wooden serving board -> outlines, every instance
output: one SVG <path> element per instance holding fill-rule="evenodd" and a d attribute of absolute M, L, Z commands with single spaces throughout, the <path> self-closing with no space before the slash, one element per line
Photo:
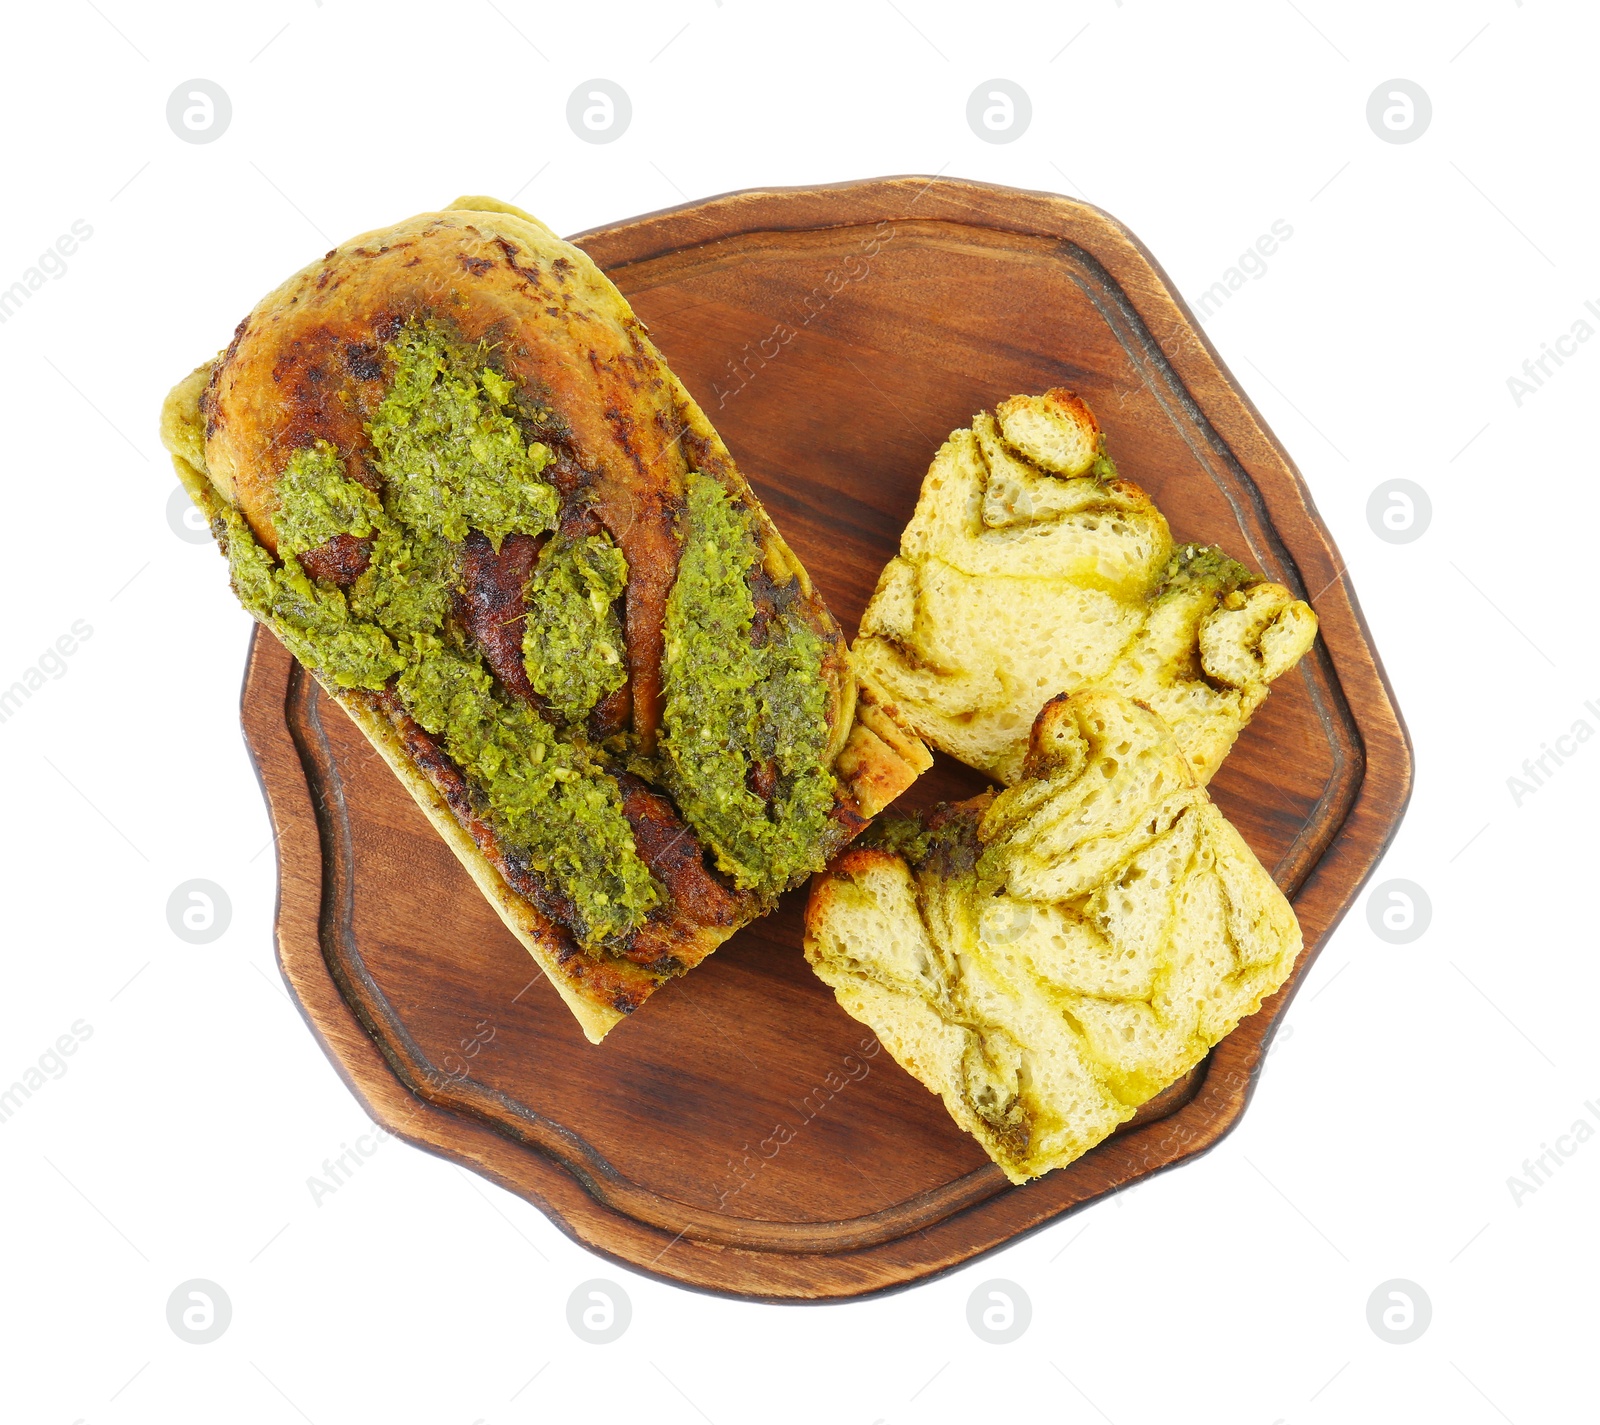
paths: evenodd
<path fill-rule="evenodd" d="M 761 498 L 850 634 L 912 510 L 924 470 L 947 433 L 1008 395 L 1065 385 L 1083 394 L 1101 420 L 1118 467 L 1153 494 L 1179 538 L 1219 543 L 1311 600 L 1322 620 L 1319 645 L 1277 688 L 1212 785 L 1213 795 L 1293 899 L 1308 946 L 1294 978 L 1184 1082 L 1080 1162 L 1015 1188 L 812 975 L 800 954 L 802 889 L 593 1047 L 375 753 L 270 635 L 255 638 L 241 712 L 278 834 L 280 965 L 314 1032 L 369 1113 L 408 1140 L 473 1168 L 534 1203 L 575 1239 L 624 1264 L 695 1287 L 760 1298 L 840 1298 L 904 1285 L 960 1263 L 1217 1142 L 1243 1113 L 1268 1038 L 1320 944 L 1351 902 L 1400 819 L 1411 785 L 1410 747 L 1340 559 L 1293 465 L 1142 245 L 1104 212 L 1065 198 L 943 179 L 897 178 L 815 189 L 742 192 L 592 231 L 576 239 L 616 281 L 721 432 Z M 921 804 L 980 790 L 975 774 L 943 761 L 907 797 Z"/>

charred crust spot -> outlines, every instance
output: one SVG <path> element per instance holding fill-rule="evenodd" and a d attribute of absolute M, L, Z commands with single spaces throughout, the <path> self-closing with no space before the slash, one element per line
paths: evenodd
<path fill-rule="evenodd" d="M 862 816 L 843 802 L 838 801 L 830 814 L 830 818 L 844 833 L 844 841 L 854 840 L 870 823 L 870 818 Z"/>
<path fill-rule="evenodd" d="M 630 461 L 643 474 L 645 469 L 635 442 L 636 423 L 632 414 L 614 405 L 608 405 L 603 412 L 604 417 L 611 428 L 619 445 Z M 591 349 L 588 354 L 590 364 L 598 376 L 602 374 L 601 363 L 596 353 Z M 647 483 L 643 488 L 650 488 Z"/>
<path fill-rule="evenodd" d="M 792 577 L 780 583 L 772 579 L 762 566 L 757 565 L 752 574 L 753 594 L 758 601 L 769 603 L 775 613 L 786 614 L 795 608 L 800 596 L 799 581 Z"/>
<path fill-rule="evenodd" d="M 736 924 L 744 902 L 707 867 L 704 847 L 667 799 L 630 774 L 618 773 L 615 779 L 622 795 L 624 817 L 628 819 L 639 855 L 668 891 L 672 901 L 678 907 L 694 906 L 694 921 L 703 926 L 730 926 Z"/>
<path fill-rule="evenodd" d="M 574 264 L 564 256 L 559 256 L 552 263 L 552 270 L 559 279 L 564 282 L 568 280 L 574 270 Z"/>
<path fill-rule="evenodd" d="M 590 713 L 586 723 L 586 728 L 593 739 L 601 742 L 627 728 L 632 715 L 632 698 L 630 686 L 625 685 L 600 700 Z"/>
<path fill-rule="evenodd" d="M 463 547 L 460 586 L 455 598 L 456 614 L 478 646 L 496 679 L 506 691 L 536 707 L 542 705 L 527 676 L 522 647 L 525 622 L 524 590 L 544 540 L 519 533 L 508 534 L 497 554 L 484 534 L 471 531 Z"/>
<path fill-rule="evenodd" d="M 727 481 L 730 474 L 730 465 L 727 459 L 717 451 L 710 440 L 700 435 L 684 420 L 680 411 L 679 418 L 683 426 L 682 434 L 678 438 L 686 460 L 690 467 Z"/>
<path fill-rule="evenodd" d="M 752 764 L 748 774 L 748 782 L 749 790 L 763 801 L 770 801 L 777 789 L 779 776 L 776 761 L 772 759 L 763 759 Z"/>
<path fill-rule="evenodd" d="M 352 399 L 351 364 L 361 365 L 366 354 L 349 325 L 309 327 L 302 335 L 282 343 L 275 352 L 276 360 L 266 377 L 275 385 L 274 441 L 281 451 L 302 448 L 324 439 L 346 453 L 361 450 L 365 444 L 360 414 Z"/>
<path fill-rule="evenodd" d="M 510 341 L 515 333 L 515 323 L 507 317 L 498 317 L 481 329 L 480 340 L 491 348 L 500 348 Z M 486 268 L 494 265 L 483 259 L 473 259 L 474 262 L 482 262 Z"/>
<path fill-rule="evenodd" d="M 529 428 L 531 436 L 551 446 L 558 463 L 564 462 L 570 470 L 579 471 L 580 467 L 571 452 L 573 433 L 569 420 L 550 403 L 550 393 L 525 384 L 519 391 L 519 409 Z M 544 477 L 560 487 L 558 480 L 560 470 L 555 470 Z"/>
<path fill-rule="evenodd" d="M 351 341 L 344 347 L 344 364 L 351 376 L 360 381 L 375 381 L 382 377 L 385 363 L 382 352 L 377 346 Z"/>
<path fill-rule="evenodd" d="M 378 342 L 386 347 L 397 337 L 403 326 L 406 319 L 406 314 L 393 310 L 380 313 L 372 320 L 372 331 Z"/>
<path fill-rule="evenodd" d="M 630 394 L 637 395 L 659 387 L 660 383 L 646 360 L 637 351 L 631 355 L 620 354 L 604 361 L 592 346 L 587 353 L 590 366 L 598 382 L 604 383 L 608 376 L 626 386 Z M 608 408 L 606 415 L 610 417 L 614 412 Z"/>
<path fill-rule="evenodd" d="M 463 253 L 458 255 L 458 259 L 462 268 L 474 276 L 481 276 L 493 268 L 494 264 L 490 259 L 474 257 Z"/>
<path fill-rule="evenodd" d="M 202 421 L 205 438 L 209 439 L 220 425 L 220 419 L 216 411 L 214 389 L 221 363 L 214 372 L 199 396 L 198 408 Z"/>
<path fill-rule="evenodd" d="M 591 536 L 598 536 L 603 532 L 604 527 L 593 505 L 586 501 L 568 500 L 564 505 L 560 518 L 559 531 L 568 540 L 576 540 Z"/>
<path fill-rule="evenodd" d="M 748 581 L 755 607 L 750 633 L 751 644 L 756 647 L 764 646 L 770 635 L 773 623 L 792 608 L 798 597 L 798 581 L 792 579 L 784 584 L 777 584 L 759 564 L 751 572 Z"/>
<path fill-rule="evenodd" d="M 592 963 L 572 939 L 564 934 L 557 944 L 555 955 L 558 966 L 569 970 L 572 980 L 580 982 L 585 978 L 585 970 Z M 573 961 L 579 962 L 574 968 Z"/>
<path fill-rule="evenodd" d="M 508 883 L 547 917 L 564 927 L 571 927 L 580 923 L 576 904 L 568 897 L 562 894 L 534 869 L 524 854 L 515 848 L 502 847 L 500 851 Z M 572 940 L 572 954 L 583 954 L 581 948 Z"/>
<path fill-rule="evenodd" d="M 365 571 L 370 562 L 372 540 L 339 533 L 313 549 L 302 552 L 296 557 L 308 576 L 348 588 Z"/>
<path fill-rule="evenodd" d="M 591 483 L 591 476 L 566 451 L 556 450 L 552 460 L 542 473 L 543 477 L 555 488 L 564 502 L 570 502 Z"/>
<path fill-rule="evenodd" d="M 504 256 L 507 265 L 534 289 L 543 292 L 545 288 L 542 275 L 536 267 L 525 267 L 516 260 L 520 250 L 518 246 L 502 236 L 496 236 L 495 241 Z"/>
<path fill-rule="evenodd" d="M 204 421 L 206 439 L 210 439 L 223 423 L 223 417 L 217 407 L 217 393 L 224 373 L 230 366 L 243 340 L 251 328 L 251 317 L 248 315 L 238 323 L 228 346 L 214 368 L 200 399 L 199 406 Z"/>

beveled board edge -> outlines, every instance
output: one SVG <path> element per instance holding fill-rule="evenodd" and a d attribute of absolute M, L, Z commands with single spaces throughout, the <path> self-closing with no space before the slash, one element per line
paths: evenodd
<path fill-rule="evenodd" d="M 1092 252 L 1122 288 L 1199 410 L 1256 483 L 1273 527 L 1310 590 L 1328 580 L 1315 601 L 1328 651 L 1360 732 L 1365 763 L 1360 789 L 1343 825 L 1296 895 L 1309 946 L 1290 981 L 1215 1051 L 1202 1091 L 1180 1112 L 1098 1148 L 1106 1184 L 1093 1196 L 1063 1203 L 1050 1194 L 1050 1177 L 989 1200 L 904 1239 L 859 1252 L 810 1256 L 713 1247 L 678 1239 L 603 1208 L 563 1169 L 474 1120 L 443 1111 L 405 1089 L 337 989 L 322 950 L 323 850 L 308 784 L 288 729 L 289 658 L 274 638 L 254 637 L 243 690 L 241 720 L 279 836 L 278 952 L 283 973 L 317 1039 L 368 1113 L 407 1140 L 473 1168 L 534 1203 L 575 1240 L 623 1265 L 687 1286 L 763 1300 L 827 1299 L 897 1289 L 953 1268 L 1151 1172 L 1182 1162 L 1220 1141 L 1245 1109 L 1270 1034 L 1326 934 L 1347 910 L 1400 820 L 1411 787 L 1411 746 L 1336 552 L 1297 471 L 1143 246 L 1107 214 L 1072 200 L 956 180 L 909 178 L 864 181 L 820 189 L 764 190 L 732 194 L 579 235 L 578 241 L 607 269 L 752 230 L 804 230 L 910 216 L 1062 238 Z"/>
<path fill-rule="evenodd" d="M 355 887 L 361 871 L 353 865 L 350 805 L 323 720 L 330 702 L 317 696 L 317 681 L 291 663 L 286 694 L 287 721 L 316 808 L 323 855 L 323 901 L 319 931 L 324 957 L 337 987 L 405 1089 L 446 1112 L 483 1121 L 505 1137 L 567 1170 L 600 1206 L 622 1217 L 710 1246 L 803 1255 L 836 1255 L 903 1239 L 1012 1187 L 998 1167 L 989 1161 L 963 1175 L 872 1212 L 828 1220 L 775 1220 L 716 1212 L 661 1193 L 621 1172 L 585 1139 L 580 1124 L 564 1124 L 464 1073 L 452 1073 L 429 1057 L 368 968 L 354 924 Z M 1134 1118 L 1114 1131 L 1119 1136 L 1174 1114 L 1199 1093 L 1210 1064 L 1206 1061 L 1141 1106 Z M 1100 1187 L 1091 1185 L 1079 1198 L 1097 1195 Z"/>

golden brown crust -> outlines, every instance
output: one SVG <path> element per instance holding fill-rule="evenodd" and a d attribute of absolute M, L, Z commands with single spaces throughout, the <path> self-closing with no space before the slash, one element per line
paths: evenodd
<path fill-rule="evenodd" d="M 857 684 L 857 701 L 848 734 L 833 763 L 835 773 L 848 792 L 854 812 L 869 821 L 893 801 L 932 765 L 932 755 L 903 721 L 897 708 L 866 682 Z"/>
<path fill-rule="evenodd" d="M 996 415 L 1003 426 L 1016 413 L 1025 409 L 1029 403 L 1036 401 L 1042 405 L 1047 405 L 1064 418 L 1078 426 L 1092 439 L 1099 440 L 1101 429 L 1092 411 L 1076 392 L 1064 387 L 1052 387 L 1036 398 L 1016 394 L 999 403 L 996 408 Z"/>
<path fill-rule="evenodd" d="M 899 864 L 902 858 L 892 852 L 880 848 L 867 846 L 854 846 L 847 849 L 814 878 L 807 910 L 807 923 L 810 928 L 815 906 L 828 897 L 830 882 L 853 875 Z"/>

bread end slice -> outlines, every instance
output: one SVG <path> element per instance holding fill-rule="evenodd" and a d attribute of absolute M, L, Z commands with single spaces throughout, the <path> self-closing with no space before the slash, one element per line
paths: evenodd
<path fill-rule="evenodd" d="M 1211 546 L 1174 543 L 1166 521 L 1142 488 L 1116 475 L 1092 411 L 1072 392 L 1055 388 L 1040 395 L 1014 396 L 951 435 L 931 462 L 897 556 L 886 565 L 862 620 L 852 656 L 896 702 L 909 725 L 932 746 L 1008 784 L 1020 776 L 1031 722 L 1044 701 L 1058 692 L 1100 687 L 1146 703 L 1167 721 L 1201 783 L 1210 778 L 1277 678 L 1287 673 L 1314 642 L 1317 619 L 1307 603 Z"/>

